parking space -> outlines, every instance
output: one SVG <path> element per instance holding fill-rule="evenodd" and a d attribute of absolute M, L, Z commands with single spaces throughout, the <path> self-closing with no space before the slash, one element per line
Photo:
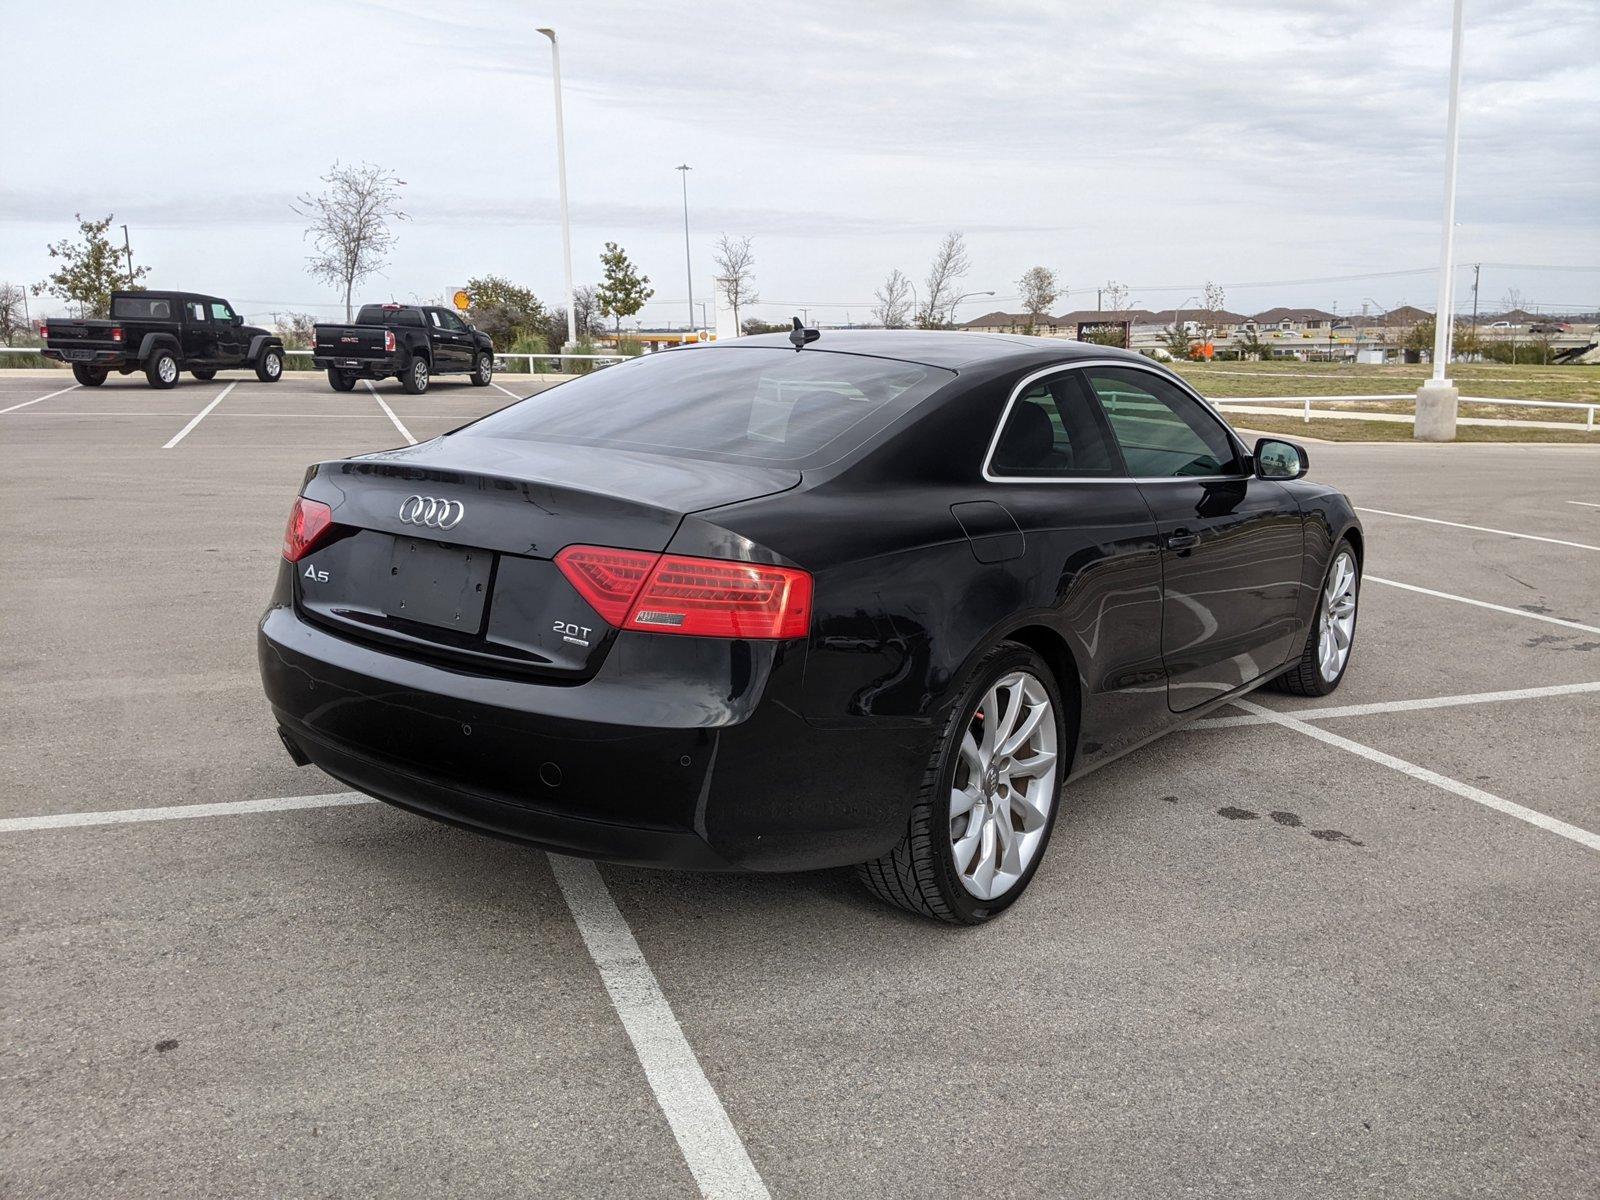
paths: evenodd
<path fill-rule="evenodd" d="M 1312 474 L 1344 488 L 1367 512 L 1368 575 L 1354 660 L 1341 691 L 1324 701 L 1261 695 L 1069 786 L 1049 855 L 1028 895 L 1003 920 L 970 932 L 934 926 L 872 902 L 845 872 L 738 878 L 603 867 L 596 873 L 369 803 L 309 804 L 344 786 L 290 762 L 275 738 L 255 673 L 254 625 L 270 588 L 287 506 L 309 461 L 426 438 L 512 401 L 506 391 L 446 383 L 417 398 L 388 383 L 339 395 L 310 373 L 268 386 L 242 374 L 155 392 L 138 377 L 63 391 L 59 377 L 0 371 L 0 503 L 13 515 L 0 564 L 0 902 L 5 906 L 0 1191 L 7 1195 L 803 1195 L 1583 1195 L 1600 1175 L 1600 788 L 1600 455 L 1584 447 L 1316 445 Z M 283 798 L 273 810 L 74 826 L 65 816 Z"/>

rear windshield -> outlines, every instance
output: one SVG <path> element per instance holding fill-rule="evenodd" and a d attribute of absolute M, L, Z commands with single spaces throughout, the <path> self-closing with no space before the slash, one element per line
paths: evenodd
<path fill-rule="evenodd" d="M 569 382 L 495 413 L 461 431 L 465 435 L 615 447 L 672 455 L 800 466 L 828 465 L 852 451 L 955 375 L 944 369 L 894 360 L 812 350 L 731 347 L 686 349 L 649 355 Z"/>
<path fill-rule="evenodd" d="M 171 320 L 173 315 L 172 301 L 165 298 L 143 297 L 114 297 L 111 306 L 111 318 L 137 320 L 141 319 L 156 320 Z"/>
<path fill-rule="evenodd" d="M 424 323 L 421 311 L 414 308 L 390 308 L 383 305 L 374 304 L 363 306 L 357 313 L 356 324 L 394 326 L 398 325 L 422 327 Z"/>

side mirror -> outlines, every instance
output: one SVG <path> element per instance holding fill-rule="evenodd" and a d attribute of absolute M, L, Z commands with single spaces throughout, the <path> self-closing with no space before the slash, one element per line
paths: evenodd
<path fill-rule="evenodd" d="M 238 314 L 234 314 L 232 318 L 232 325 L 236 327 L 241 327 L 244 323 L 243 315 Z"/>
<path fill-rule="evenodd" d="M 1257 441 L 1254 452 L 1254 469 L 1257 477 L 1265 480 L 1286 481 L 1300 478 L 1308 472 L 1309 460 L 1306 451 L 1298 444 L 1274 438 L 1262 438 Z"/>

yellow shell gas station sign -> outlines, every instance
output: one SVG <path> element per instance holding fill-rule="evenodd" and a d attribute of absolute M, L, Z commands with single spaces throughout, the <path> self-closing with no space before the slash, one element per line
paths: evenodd
<path fill-rule="evenodd" d="M 471 297 L 468 291 L 463 288 L 459 288 L 454 291 L 452 298 L 452 302 L 458 311 L 464 312 L 469 309 L 471 302 Z"/>

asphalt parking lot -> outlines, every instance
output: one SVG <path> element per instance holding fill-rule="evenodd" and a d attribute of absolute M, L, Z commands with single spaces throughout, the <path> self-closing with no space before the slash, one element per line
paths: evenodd
<path fill-rule="evenodd" d="M 1070 786 L 1049 854 L 1027 897 L 993 926 L 954 931 L 876 904 L 843 871 L 770 878 L 674 874 L 572 863 L 364 803 L 283 753 L 259 690 L 254 643 L 290 501 L 308 462 L 432 436 L 528 391 L 443 382 L 416 398 L 389 382 L 341 396 L 309 373 L 269 386 L 241 373 L 158 393 L 133 376 L 89 390 L 57 375 L 0 371 L 0 480 L 7 530 L 0 556 L 0 898 L 5 914 L 0 1109 L 0 1193 L 7 1196 L 292 1195 L 787 1196 L 1600 1195 L 1600 454 L 1586 447 L 1312 445 L 1312 475 L 1340 484 L 1366 512 L 1368 575 L 1353 663 L 1342 690 L 1324 701 L 1259 694 Z M 143 810 L 226 805 L 200 818 Z"/>

